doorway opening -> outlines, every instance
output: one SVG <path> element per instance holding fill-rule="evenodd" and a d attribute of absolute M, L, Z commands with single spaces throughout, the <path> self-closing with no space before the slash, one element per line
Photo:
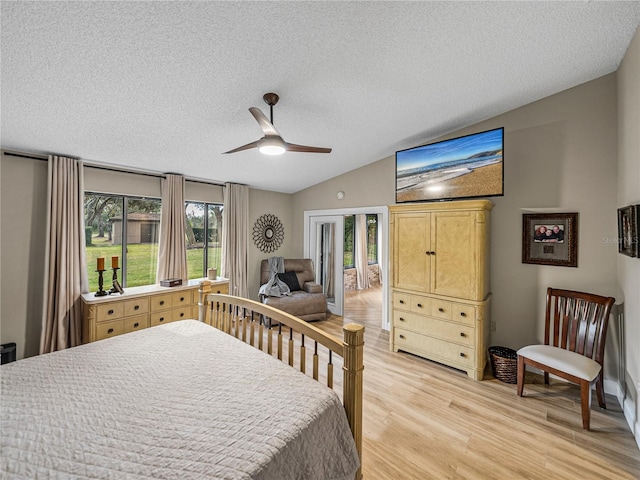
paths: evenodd
<path fill-rule="evenodd" d="M 372 315 L 379 317 L 379 327 L 389 330 L 387 281 L 388 261 L 388 210 L 386 206 L 305 212 L 304 249 L 305 257 L 314 259 L 316 269 L 317 281 L 331 294 L 328 300 L 330 312 L 356 322 L 365 314 L 370 319 Z"/>

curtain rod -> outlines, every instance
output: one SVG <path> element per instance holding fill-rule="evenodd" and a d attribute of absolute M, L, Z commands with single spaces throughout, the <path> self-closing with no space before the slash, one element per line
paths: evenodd
<path fill-rule="evenodd" d="M 49 157 L 43 156 L 34 156 L 16 153 L 5 151 L 2 153 L 5 155 L 22 158 L 32 159 L 36 160 L 47 161 Z"/>
<path fill-rule="evenodd" d="M 94 164 L 90 162 L 84 162 L 85 166 L 98 169 L 117 172 L 134 174 L 154 177 L 159 178 L 166 178 L 166 175 L 159 173 L 142 172 L 138 171 L 127 170 L 120 168 L 107 166 L 100 164 Z M 48 161 L 48 156 L 37 156 L 11 152 L 5 150 L 2 154 L 15 157 L 44 161 Z M 216 182 L 199 179 L 191 178 L 185 176 L 185 181 L 210 185 L 220 186 L 224 186 L 224 182 Z M 178 172 L 176 175 L 180 175 Z"/>

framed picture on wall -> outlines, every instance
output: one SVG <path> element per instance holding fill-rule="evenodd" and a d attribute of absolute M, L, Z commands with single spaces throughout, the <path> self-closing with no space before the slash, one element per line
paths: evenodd
<path fill-rule="evenodd" d="M 632 205 L 618 209 L 618 252 L 631 257 L 636 257 L 640 256 L 638 243 L 639 239 L 638 225 L 639 221 L 640 205 Z"/>
<path fill-rule="evenodd" d="M 522 263 L 538 264 L 560 266 L 577 267 L 578 243 L 578 213 L 543 213 L 541 214 L 523 214 L 522 257 Z"/>

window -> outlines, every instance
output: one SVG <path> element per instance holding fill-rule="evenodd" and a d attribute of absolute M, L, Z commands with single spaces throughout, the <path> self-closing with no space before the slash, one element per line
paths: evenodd
<path fill-rule="evenodd" d="M 355 264 L 354 258 L 355 244 L 355 215 L 344 215 L 344 268 L 354 268 Z M 367 252 L 368 264 L 378 264 L 378 259 L 377 255 L 378 247 L 378 214 L 366 214 L 367 236 Z"/>
<path fill-rule="evenodd" d="M 354 253 L 355 245 L 354 241 L 355 235 L 355 215 L 344 215 L 344 258 L 343 263 L 344 269 L 351 268 L 355 268 L 354 257 Z"/>
<path fill-rule="evenodd" d="M 86 193 L 84 201 L 85 213 L 85 238 L 87 266 L 90 291 L 96 291 L 98 287 L 98 278 L 95 274 L 98 258 L 105 257 L 104 289 L 109 290 L 111 282 L 111 257 L 119 257 L 118 279 L 123 287 L 131 287 L 156 283 L 158 239 L 161 205 L 160 199 L 93 193 Z"/>
<path fill-rule="evenodd" d="M 222 205 L 193 202 L 185 202 L 188 275 L 190 279 L 200 278 L 206 276 L 208 268 L 216 268 L 219 276 L 221 268 Z"/>
<path fill-rule="evenodd" d="M 367 234 L 367 250 L 368 264 L 370 265 L 378 263 L 377 251 L 378 251 L 378 214 L 366 214 Z"/>

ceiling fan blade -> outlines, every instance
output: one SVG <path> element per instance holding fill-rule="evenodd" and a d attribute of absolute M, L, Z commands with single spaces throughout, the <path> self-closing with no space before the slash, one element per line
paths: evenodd
<path fill-rule="evenodd" d="M 223 153 L 224 154 L 229 154 L 249 149 L 256 148 L 258 145 L 259 141 L 255 141 L 248 144 Z"/>
<path fill-rule="evenodd" d="M 286 143 L 286 150 L 289 152 L 296 152 L 317 153 L 329 153 L 333 150 L 330 148 L 309 146 Z"/>
<path fill-rule="evenodd" d="M 258 123 L 260 127 L 266 136 L 280 136 L 280 135 L 273 125 L 260 109 L 252 107 L 248 109 L 254 117 Z"/>

